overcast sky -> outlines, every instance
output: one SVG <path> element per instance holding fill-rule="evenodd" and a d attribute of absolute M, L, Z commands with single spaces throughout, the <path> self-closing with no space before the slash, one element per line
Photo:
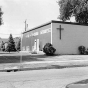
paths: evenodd
<path fill-rule="evenodd" d="M 2 6 L 2 11 L 4 12 L 3 16 L 3 20 L 4 24 L 0 26 L 0 37 L 4 38 L 8 38 L 10 33 L 13 34 L 13 37 L 20 36 L 17 34 L 21 34 L 21 31 L 22 33 L 25 29 L 24 30 L 25 26 L 24 22 L 27 18 L 27 22 L 29 26 L 29 29 L 37 26 L 47 22 L 51 20 L 53 20 L 57 19 L 57 18 L 59 14 L 59 7 L 56 1 L 58 0 L 0 0 L 0 6 Z"/>
<path fill-rule="evenodd" d="M 8 34 L 12 33 L 13 35 L 14 36 L 12 37 L 19 36 L 14 34 L 21 34 L 22 30 L 23 32 L 25 27 L 24 24 L 25 19 L 27 19 L 27 22 L 29 26 L 29 29 L 37 26 L 47 22 L 53 19 L 57 19 L 57 18 L 59 14 L 59 7 L 57 3 L 56 4 L 56 0 L 0 0 L 0 6 L 2 6 L 2 11 L 4 12 L 3 16 L 3 20 L 4 24 L 0 26 L 0 37 L 4 38 L 7 37 L 8 39 L 9 35 Z M 6 34 L 8 35 L 5 35 Z"/>

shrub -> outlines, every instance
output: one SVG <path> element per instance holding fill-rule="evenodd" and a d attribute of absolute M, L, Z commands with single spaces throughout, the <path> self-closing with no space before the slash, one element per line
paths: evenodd
<path fill-rule="evenodd" d="M 53 46 L 52 44 L 48 43 L 46 43 L 43 49 L 43 52 L 47 55 L 54 55 L 54 54 L 56 50 Z"/>
<path fill-rule="evenodd" d="M 88 47 L 85 51 L 86 55 L 88 55 Z"/>
<path fill-rule="evenodd" d="M 37 54 L 37 51 L 32 51 L 31 54 Z"/>
<path fill-rule="evenodd" d="M 86 48 L 83 46 L 79 46 L 78 49 L 80 53 L 80 54 L 84 55 L 86 52 L 85 53 Z"/>

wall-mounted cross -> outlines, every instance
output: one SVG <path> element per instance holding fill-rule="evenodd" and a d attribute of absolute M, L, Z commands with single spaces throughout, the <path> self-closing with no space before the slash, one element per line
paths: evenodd
<path fill-rule="evenodd" d="M 60 30 L 60 41 L 61 39 L 61 31 L 65 28 L 61 28 L 61 24 L 59 27 L 60 28 L 56 28 Z"/>

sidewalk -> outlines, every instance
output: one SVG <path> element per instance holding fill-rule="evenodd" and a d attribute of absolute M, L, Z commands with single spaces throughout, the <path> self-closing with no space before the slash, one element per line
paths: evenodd
<path fill-rule="evenodd" d="M 88 66 L 88 55 L 60 55 L 62 56 L 58 56 L 43 58 L 38 58 L 44 60 L 42 61 L 37 61 L 29 62 L 17 63 L 13 63 L 9 64 L 11 63 L 5 64 L 0 64 L 0 71 L 15 70 L 34 70 L 38 69 L 36 70 L 43 69 L 54 69 L 54 68 L 58 69 L 68 67 L 75 67 L 82 66 L 80 67 L 84 66 Z"/>

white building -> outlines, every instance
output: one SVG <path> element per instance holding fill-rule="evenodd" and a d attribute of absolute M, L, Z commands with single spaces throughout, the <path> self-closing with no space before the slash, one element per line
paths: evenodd
<path fill-rule="evenodd" d="M 64 22 L 53 20 L 49 22 L 39 26 L 27 31 L 23 32 L 22 43 L 22 50 L 27 51 L 33 51 L 35 49 L 38 51 L 42 50 L 43 46 L 47 43 L 49 43 L 53 44 L 53 45 L 56 50 L 57 51 L 54 53 L 58 54 L 79 54 L 78 47 L 82 45 L 86 47 L 87 49 L 88 47 L 88 25 L 78 24 L 79 23 Z"/>

